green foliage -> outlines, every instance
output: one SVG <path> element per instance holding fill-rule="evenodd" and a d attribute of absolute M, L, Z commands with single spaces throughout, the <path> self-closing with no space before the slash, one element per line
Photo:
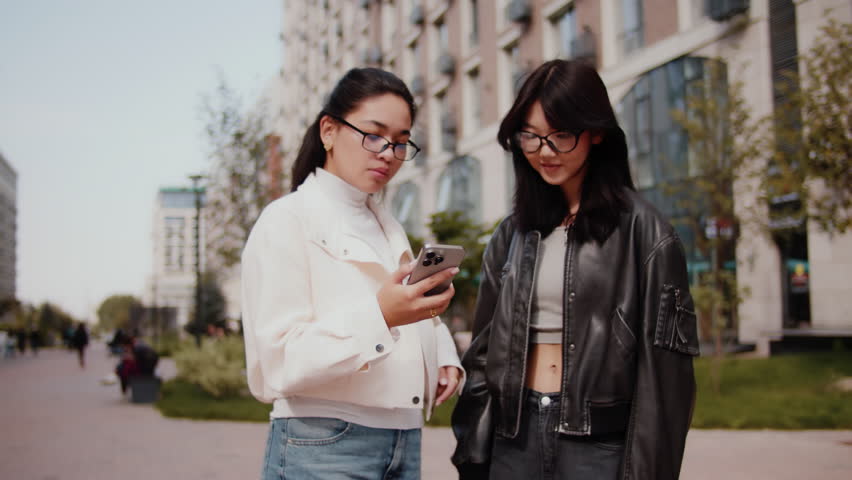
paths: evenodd
<path fill-rule="evenodd" d="M 745 209 L 735 209 L 734 186 L 747 184 L 756 174 L 762 151 L 760 136 L 761 120 L 753 119 L 742 92 L 742 82 L 729 82 L 724 62 L 720 58 L 707 62 L 703 77 L 687 85 L 686 109 L 671 111 L 674 122 L 686 132 L 689 141 L 687 164 L 671 170 L 680 173 L 663 183 L 663 191 L 672 198 L 679 215 L 671 220 L 675 226 L 689 231 L 698 257 L 708 260 L 709 269 L 698 277 L 692 289 L 702 334 L 716 339 L 716 355 L 721 355 L 723 330 L 734 327 L 736 309 L 747 291 L 738 285 L 735 273 L 723 268 L 725 261 L 734 259 L 734 249 L 741 229 L 754 223 L 758 217 Z"/>
<path fill-rule="evenodd" d="M 258 402 L 253 397 L 242 395 L 217 398 L 211 395 L 195 384 L 179 379 L 175 379 L 164 383 L 161 392 L 161 397 L 156 406 L 165 417 L 186 418 L 202 420 L 223 420 L 257 422 L 269 422 L 270 405 Z"/>
<path fill-rule="evenodd" d="M 451 305 L 452 310 L 470 320 L 478 290 L 482 256 L 488 240 L 496 225 L 489 227 L 471 222 L 463 212 L 455 211 L 434 213 L 430 218 L 429 227 L 435 238 L 436 243 L 460 245 L 465 248 L 466 255 L 453 282 L 456 292 Z"/>
<path fill-rule="evenodd" d="M 790 203 L 785 209 L 777 209 L 772 212 L 776 217 L 808 218 L 825 231 L 843 233 L 852 226 L 852 169 L 849 164 L 852 157 L 852 67 L 852 23 L 840 23 L 827 12 L 828 23 L 823 26 L 812 48 L 800 57 L 803 73 L 787 72 L 787 81 L 782 83 L 781 92 L 786 100 L 774 111 L 774 152 L 772 173 L 764 178 L 763 186 L 766 203 L 782 195 L 795 194 L 803 201 Z"/>
<path fill-rule="evenodd" d="M 210 395 L 216 398 L 241 395 L 247 391 L 247 384 L 244 372 L 245 366 L 245 355 L 243 339 L 237 336 L 228 336 L 220 338 L 206 338 L 198 348 L 189 343 L 173 355 L 177 367 L 179 379 L 198 386 Z"/>
<path fill-rule="evenodd" d="M 426 424 L 427 426 L 436 427 L 447 427 L 451 426 L 451 416 L 459 397 L 455 395 L 439 406 L 435 407 L 435 408 L 430 419 Z"/>
<path fill-rule="evenodd" d="M 97 327 L 99 331 L 106 332 L 110 332 L 120 328 L 127 330 L 130 324 L 130 314 L 131 308 L 142 306 L 141 301 L 134 296 L 130 295 L 112 295 L 103 301 L 97 310 L 98 320 Z"/>
<path fill-rule="evenodd" d="M 852 429 L 852 392 L 840 392 L 830 386 L 843 377 L 852 377 L 852 353 L 848 352 L 827 353 L 778 356 L 765 359 L 727 358 L 720 360 L 725 364 L 718 394 L 712 380 L 714 358 L 701 358 L 696 361 L 697 399 L 692 426 L 698 428 L 756 429 L 761 428 L 784 429 Z"/>
<path fill-rule="evenodd" d="M 195 335 L 203 335 L 207 333 L 208 326 L 211 325 L 218 327 L 226 327 L 226 300 L 219 284 L 217 276 L 211 272 L 205 272 L 201 278 L 201 290 L 202 314 L 200 319 L 196 317 L 194 310 L 191 317 L 192 321 L 184 327 L 188 333 Z"/>
<path fill-rule="evenodd" d="M 160 357 L 171 357 L 178 351 L 189 346 L 190 340 L 181 340 L 177 332 L 172 331 L 150 340 L 149 344 L 152 346 Z"/>

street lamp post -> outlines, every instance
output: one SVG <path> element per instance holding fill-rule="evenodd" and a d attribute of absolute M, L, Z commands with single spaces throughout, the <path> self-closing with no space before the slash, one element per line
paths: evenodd
<path fill-rule="evenodd" d="M 200 255 L 201 199 L 201 191 L 198 184 L 203 177 L 203 175 L 198 174 L 188 176 L 193 183 L 193 190 L 195 202 L 194 246 L 195 268 L 196 279 L 195 286 L 195 313 L 193 321 L 194 325 L 193 332 L 197 345 L 200 346 L 201 340 L 201 330 L 203 319 L 202 282 L 201 260 Z"/>

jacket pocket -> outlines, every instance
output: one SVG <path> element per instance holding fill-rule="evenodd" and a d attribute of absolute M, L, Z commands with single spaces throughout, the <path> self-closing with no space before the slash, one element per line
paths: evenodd
<path fill-rule="evenodd" d="M 681 289 L 669 284 L 665 284 L 661 293 L 654 342 L 654 346 L 685 354 L 695 356 L 699 354 L 697 331 L 697 320 L 695 312 L 685 307 L 684 296 L 689 294 L 684 294 Z"/>
<path fill-rule="evenodd" d="M 286 426 L 286 434 L 288 443 L 295 445 L 327 445 L 332 444 L 340 440 L 350 431 L 352 424 L 342 420 L 334 418 L 308 417 L 293 417 L 288 419 Z"/>

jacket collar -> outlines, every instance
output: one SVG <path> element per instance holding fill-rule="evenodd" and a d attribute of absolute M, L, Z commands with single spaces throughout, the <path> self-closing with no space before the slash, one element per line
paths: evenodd
<path fill-rule="evenodd" d="M 357 194 L 346 192 L 339 195 L 335 192 L 330 195 L 318 180 L 317 173 L 311 173 L 297 190 L 302 197 L 304 209 L 307 214 L 305 220 L 308 227 L 308 240 L 312 241 L 333 255 L 351 261 L 384 264 L 373 249 L 368 245 L 351 229 L 345 217 L 345 213 L 340 201 L 357 201 Z M 375 195 L 364 194 L 366 198 L 366 207 L 373 212 L 384 231 L 391 249 L 392 256 L 398 264 L 411 261 L 413 257 L 405 231 L 399 223 L 382 204 L 378 202 Z M 332 175 L 322 171 L 319 175 Z M 346 183 L 345 187 L 352 187 Z M 333 180 L 339 180 L 336 176 Z"/>

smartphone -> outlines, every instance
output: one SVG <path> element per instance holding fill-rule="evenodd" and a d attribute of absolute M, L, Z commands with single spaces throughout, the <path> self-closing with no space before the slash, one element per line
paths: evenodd
<path fill-rule="evenodd" d="M 421 250 L 416 260 L 416 264 L 412 272 L 409 277 L 407 284 L 413 284 L 443 270 L 454 267 L 459 267 L 465 255 L 465 251 L 463 247 L 455 245 L 426 244 Z M 426 292 L 426 296 L 436 295 L 448 289 L 452 281 L 452 277 L 445 282 Z"/>

